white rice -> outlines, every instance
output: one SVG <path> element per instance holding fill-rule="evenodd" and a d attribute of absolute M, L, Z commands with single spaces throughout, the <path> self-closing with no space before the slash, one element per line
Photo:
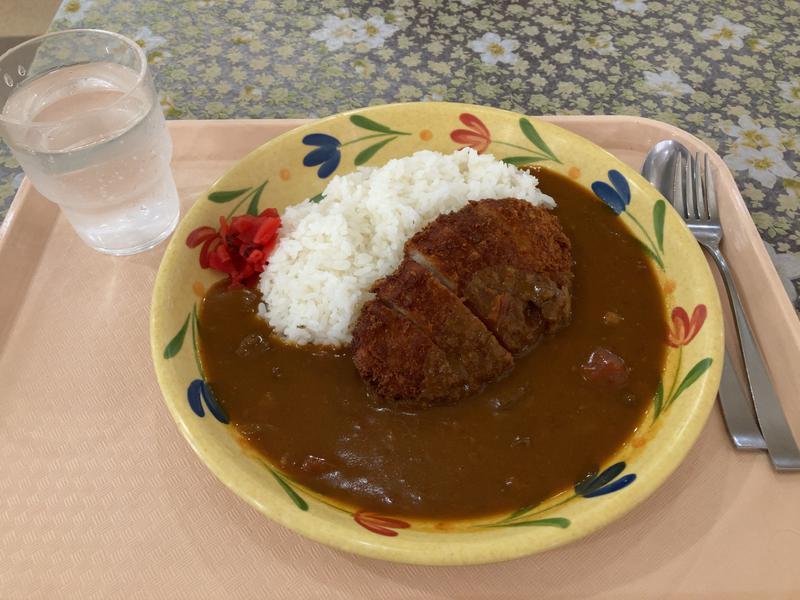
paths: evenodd
<path fill-rule="evenodd" d="M 481 156 L 468 147 L 448 155 L 422 150 L 408 157 L 392 160 L 380 168 L 362 167 L 347 175 L 334 177 L 324 190 L 324 198 L 318 203 L 306 202 L 287 208 L 282 218 L 279 242 L 259 282 L 265 304 L 260 311 L 277 333 L 298 344 L 314 343 L 339 345 L 350 343 L 352 327 L 363 305 L 372 296 L 368 291 L 373 282 L 395 270 L 401 261 L 405 242 L 440 214 L 458 210 L 471 200 L 513 197 L 553 208 L 553 200 L 538 190 L 536 177 L 485 154 Z"/>

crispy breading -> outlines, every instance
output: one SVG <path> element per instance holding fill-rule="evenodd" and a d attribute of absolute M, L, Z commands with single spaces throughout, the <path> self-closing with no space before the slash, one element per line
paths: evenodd
<path fill-rule="evenodd" d="M 406 243 L 407 254 L 430 270 L 451 288 L 514 355 L 531 349 L 544 333 L 552 332 L 568 323 L 571 313 L 571 246 L 556 217 L 547 210 L 516 199 L 472 201 L 462 210 L 438 218 Z"/>
<path fill-rule="evenodd" d="M 406 258 L 395 272 L 372 286 L 378 298 L 366 304 L 359 318 L 353 336 L 354 359 L 360 373 L 382 398 L 424 405 L 457 400 L 507 373 L 513 365 L 513 356 L 528 351 L 545 335 L 565 326 L 571 318 L 572 267 L 571 246 L 556 217 L 547 210 L 516 199 L 473 201 L 457 212 L 441 215 L 405 244 Z"/>
<path fill-rule="evenodd" d="M 439 348 L 444 351 L 456 372 L 462 373 L 464 384 L 472 391 L 480 389 L 484 384 L 501 376 L 513 367 L 513 358 L 470 310 L 426 269 L 407 258 L 393 274 L 377 282 L 373 289 L 379 299 L 408 318 L 429 335 Z"/>
<path fill-rule="evenodd" d="M 381 398 L 399 402 L 411 401 L 420 405 L 434 404 L 463 396 L 466 392 L 461 385 L 461 377 L 454 373 L 444 352 L 436 346 L 430 337 L 410 321 L 378 301 L 369 301 L 364 306 L 354 329 L 352 346 L 354 363 L 362 377 Z"/>

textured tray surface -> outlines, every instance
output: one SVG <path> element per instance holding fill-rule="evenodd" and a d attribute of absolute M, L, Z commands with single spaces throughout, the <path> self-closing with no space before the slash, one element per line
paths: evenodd
<path fill-rule="evenodd" d="M 180 436 L 162 401 L 149 357 L 148 318 L 151 289 L 163 248 L 125 259 L 95 254 L 79 241 L 62 217 L 26 181 L 3 225 L 0 247 L 0 378 L 2 393 L 0 429 L 0 597 L 166 597 L 183 598 L 249 597 L 282 598 L 616 597 L 749 593 L 791 596 L 800 593 L 800 577 L 794 564 L 800 552 L 800 475 L 776 475 L 765 454 L 734 452 L 717 410 L 684 463 L 649 500 L 617 522 L 580 542 L 540 555 L 500 564 L 460 568 L 434 568 L 395 565 L 349 555 L 303 539 L 264 518 L 216 481 Z M 728 256 L 746 293 L 745 299 L 792 425 L 800 433 L 800 372 L 790 364 L 800 353 L 800 326 L 727 170 L 716 156 Z M 300 121 L 170 122 L 175 145 L 173 168 L 185 211 L 237 158 Z M 701 143 L 684 132 L 652 121 L 611 117 L 557 117 L 552 120 L 597 142 L 638 169 L 647 148 L 656 140 L 672 136 L 694 149 Z"/>

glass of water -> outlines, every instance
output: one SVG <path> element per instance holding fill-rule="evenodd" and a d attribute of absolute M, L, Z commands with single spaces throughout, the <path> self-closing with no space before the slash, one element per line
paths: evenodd
<path fill-rule="evenodd" d="M 143 50 L 133 41 L 118 34 L 97 30 L 69 30 L 39 37 L 23 43 L 0 56 L 0 133 L 38 191 L 59 206 L 80 237 L 92 248 L 112 255 L 129 255 L 149 249 L 168 237 L 180 218 L 178 196 L 169 166 L 172 146 Z"/>

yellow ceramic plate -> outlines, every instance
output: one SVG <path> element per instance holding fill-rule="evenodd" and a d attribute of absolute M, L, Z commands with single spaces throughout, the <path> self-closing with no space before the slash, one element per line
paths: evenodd
<path fill-rule="evenodd" d="M 722 361 L 722 324 L 718 295 L 703 255 L 676 213 L 644 179 L 607 152 L 575 134 L 536 119 L 496 109 L 451 103 L 417 103 L 380 106 L 333 116 L 289 132 L 255 150 L 217 181 L 206 197 L 200 198 L 179 226 L 167 250 L 156 281 L 151 314 L 151 340 L 153 359 L 165 400 L 183 435 L 219 479 L 268 517 L 312 539 L 356 553 L 396 561 L 427 564 L 462 564 L 492 562 L 529 554 L 572 541 L 620 517 L 654 491 L 679 464 L 702 429 L 716 395 Z M 450 153 L 465 144 L 517 165 L 535 162 L 567 175 L 594 192 L 598 202 L 604 202 L 642 243 L 664 290 L 671 330 L 669 340 L 652 339 L 651 343 L 668 345 L 667 362 L 660 389 L 634 438 L 591 480 L 542 505 L 489 520 L 452 523 L 446 526 L 410 521 L 337 507 L 297 484 L 262 459 L 243 450 L 205 381 L 197 350 L 197 308 L 204 291 L 220 274 L 200 269 L 197 248 L 191 250 L 185 243 L 188 233 L 201 226 L 218 227 L 219 217 L 316 200 L 332 175 L 348 173 L 361 164 L 377 166 L 424 148 Z"/>

